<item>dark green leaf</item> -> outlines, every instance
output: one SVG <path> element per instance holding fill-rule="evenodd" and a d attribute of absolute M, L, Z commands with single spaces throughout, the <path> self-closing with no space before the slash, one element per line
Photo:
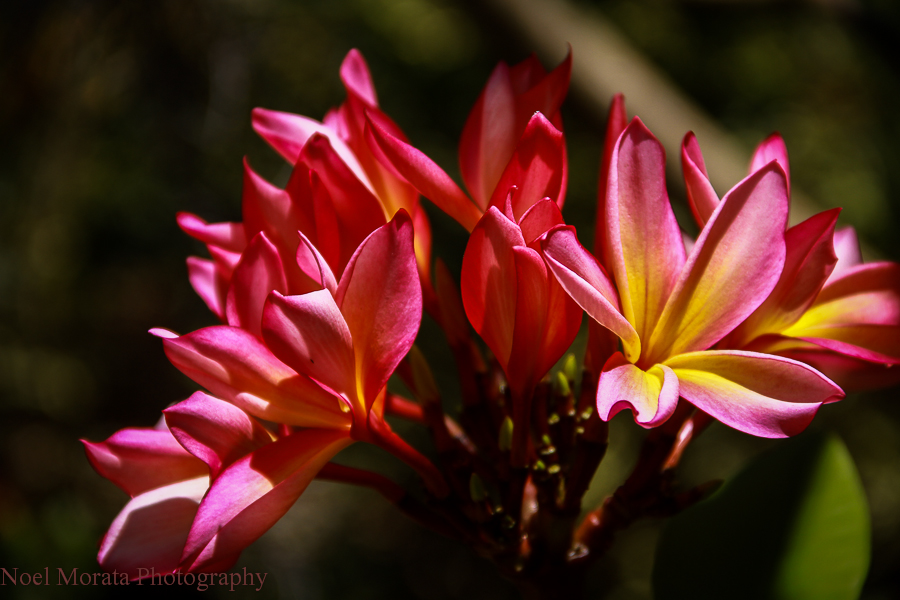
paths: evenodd
<path fill-rule="evenodd" d="M 663 532 L 657 551 L 653 580 L 656 600 L 750 599 L 755 600 L 855 600 L 859 595 L 868 568 L 870 549 L 870 527 L 866 499 L 855 467 L 845 446 L 838 437 L 808 434 L 786 442 L 754 461 L 713 497 L 672 519 Z"/>

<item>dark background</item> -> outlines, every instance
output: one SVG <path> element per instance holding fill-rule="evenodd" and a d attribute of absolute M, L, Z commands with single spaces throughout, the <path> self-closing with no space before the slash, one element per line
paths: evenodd
<path fill-rule="evenodd" d="M 360 48 L 371 67 L 382 106 L 418 146 L 456 177 L 456 143 L 468 111 L 497 60 L 516 62 L 528 56 L 533 47 L 500 12 L 477 3 L 442 0 L 250 0 L 4 1 L 0 8 L 0 564 L 32 572 L 46 567 L 95 571 L 97 542 L 127 497 L 89 467 L 77 438 L 102 440 L 123 426 L 152 426 L 165 406 L 186 398 L 196 387 L 170 366 L 148 329 L 159 325 L 184 333 L 215 321 L 187 283 L 184 258 L 203 251 L 176 228 L 174 212 L 185 209 L 212 220 L 239 220 L 242 158 L 275 183 L 285 181 L 289 169 L 250 129 L 250 109 L 261 106 L 319 117 L 344 99 L 337 68 L 349 48 Z M 900 260 L 900 128 L 899 15 L 889 0 L 794 2 L 738 0 L 584 0 L 577 7 L 605 15 L 647 57 L 742 143 L 747 151 L 772 130 L 781 130 L 789 146 L 793 184 L 822 207 L 844 206 L 842 223 L 854 225 L 880 256 Z M 468 550 L 419 529 L 370 492 L 315 482 L 288 516 L 243 555 L 237 566 L 270 573 L 262 592 L 252 597 L 345 598 L 514 598 L 515 590 Z M 856 396 L 822 410 L 813 427 L 838 431 L 860 468 L 873 514 L 873 560 L 864 598 L 896 598 L 900 586 L 900 399 L 895 389 Z M 570 189 L 565 213 L 584 239 L 591 239 L 596 172 L 603 130 L 597 106 L 569 101 L 563 112 L 570 155 Z M 624 600 L 650 598 L 649 572 L 660 523 L 647 521 L 625 534 L 592 576 L 593 594 Z M 771 444 L 715 425 L 688 452 L 682 475 L 687 482 L 726 476 Z M 613 422 L 613 449 L 590 492 L 595 504 L 623 477 L 642 433 L 626 416 Z M 437 254 L 458 272 L 465 238 L 462 229 L 432 210 Z M 7 588 L 3 597 L 94 597 L 114 590 L 82 587 Z M 387 459 L 382 470 L 402 479 L 409 474 Z M 365 460 L 371 449 L 354 448 L 349 460 Z M 673 201 L 684 203 L 674 184 Z"/>

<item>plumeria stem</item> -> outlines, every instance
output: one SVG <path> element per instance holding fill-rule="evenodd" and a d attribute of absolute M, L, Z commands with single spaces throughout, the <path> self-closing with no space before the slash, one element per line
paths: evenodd
<path fill-rule="evenodd" d="M 405 514 L 420 524 L 446 536 L 456 539 L 460 537 L 456 529 L 440 516 L 429 509 L 413 497 L 403 488 L 383 475 L 370 471 L 333 463 L 327 463 L 315 478 L 325 480 L 353 484 L 375 490 Z"/>
<path fill-rule="evenodd" d="M 449 488 L 440 471 L 424 456 L 408 444 L 391 430 L 388 424 L 376 415 L 375 412 L 370 412 L 368 420 L 369 430 L 376 444 L 399 458 L 415 470 L 422 478 L 429 491 L 439 499 L 445 498 L 449 492 Z"/>
<path fill-rule="evenodd" d="M 425 418 L 422 406 L 418 403 L 398 395 L 389 392 L 386 396 L 385 403 L 385 413 L 421 424 L 425 424 Z"/>

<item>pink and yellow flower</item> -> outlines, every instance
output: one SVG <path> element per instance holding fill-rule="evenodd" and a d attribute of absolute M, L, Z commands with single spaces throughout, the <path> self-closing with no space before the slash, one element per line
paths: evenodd
<path fill-rule="evenodd" d="M 834 231 L 839 211 L 835 209 L 815 215 L 785 231 L 786 256 L 784 269 L 773 291 L 753 313 L 719 344 L 724 347 L 740 348 L 793 358 L 812 365 L 849 390 L 868 389 L 900 382 L 900 372 L 892 367 L 900 363 L 900 265 L 890 262 L 862 263 L 858 242 L 852 228 Z M 682 157 L 689 198 L 697 221 L 702 225 L 720 202 L 707 178 L 701 153 L 694 137 L 690 133 L 683 142 Z M 781 137 L 775 133 L 757 147 L 750 167 L 751 174 L 774 159 L 788 173 L 787 150 Z"/>
<path fill-rule="evenodd" d="M 622 408 L 631 407 L 638 423 L 648 428 L 664 422 L 674 411 L 680 397 L 735 429 L 766 437 L 785 437 L 803 430 L 822 403 L 842 398 L 842 390 L 808 365 L 787 358 L 739 350 L 712 349 L 716 343 L 754 312 L 775 288 L 785 260 L 784 232 L 788 213 L 787 177 L 776 161 L 766 164 L 729 191 L 711 214 L 691 252 L 687 253 L 666 193 L 663 148 L 637 118 L 620 134 L 610 160 L 603 250 L 613 275 L 610 279 L 603 267 L 579 244 L 572 228 L 556 228 L 547 234 L 541 244 L 553 272 L 570 295 L 593 319 L 620 337 L 624 349 L 605 362 L 597 390 L 597 406 L 601 418 L 608 419 Z"/>

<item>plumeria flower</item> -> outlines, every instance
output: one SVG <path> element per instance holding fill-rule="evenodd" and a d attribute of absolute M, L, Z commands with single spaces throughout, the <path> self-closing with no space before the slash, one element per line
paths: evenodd
<path fill-rule="evenodd" d="M 341 76 L 349 96 L 341 107 L 327 113 L 324 124 L 303 116 L 262 109 L 254 110 L 253 124 L 258 133 L 293 165 L 292 175 L 284 189 L 271 185 L 244 163 L 243 221 L 239 223 L 208 223 L 191 213 L 179 213 L 178 224 L 190 235 L 206 244 L 212 259 L 188 258 L 189 281 L 218 318 L 230 325 L 246 327 L 258 335 L 261 301 L 272 288 L 286 294 L 302 294 L 316 289 L 316 281 L 308 277 L 295 259 L 300 246 L 299 230 L 313 243 L 338 278 L 362 240 L 403 208 L 412 216 L 415 227 L 416 255 L 426 294 L 430 294 L 430 226 L 414 188 L 380 164 L 363 139 L 366 117 L 375 120 L 393 134 L 404 139 L 402 132 L 379 110 L 369 71 L 359 51 L 351 50 L 341 66 Z M 233 305 L 252 295 L 256 300 L 238 309 Z"/>
<path fill-rule="evenodd" d="M 785 231 L 786 254 L 785 265 L 778 283 L 764 303 L 719 344 L 724 347 L 741 348 L 795 358 L 812 365 L 847 389 L 866 389 L 900 382 L 900 371 L 888 368 L 900 362 L 900 265 L 890 262 L 862 263 L 858 241 L 852 228 L 835 231 L 839 208 L 815 215 Z M 696 219 L 702 226 L 718 205 L 719 200 L 708 179 L 699 146 L 693 134 L 688 134 L 682 145 L 682 160 L 689 200 Z M 763 141 L 755 151 L 750 168 L 751 174 L 773 159 L 789 174 L 787 150 L 782 137 L 776 133 Z"/>
<path fill-rule="evenodd" d="M 192 571 L 228 568 L 242 549 L 261 535 L 285 513 L 317 473 L 337 452 L 355 441 L 373 442 L 400 456 L 423 474 L 430 489 L 438 498 L 446 493 L 446 485 L 432 465 L 391 431 L 384 419 L 386 382 L 414 342 L 421 318 L 422 301 L 413 245 L 413 225 L 402 209 L 392 221 L 373 232 L 356 250 L 339 281 L 310 241 L 302 236 L 303 256 L 311 256 L 321 289 L 303 294 L 286 296 L 272 290 L 262 307 L 261 336 L 235 326 L 210 326 L 182 336 L 160 329 L 152 331 L 163 339 L 166 354 L 175 366 L 220 399 L 201 394 L 164 412 L 170 429 L 187 454 L 166 438 L 166 451 L 192 466 L 190 489 L 193 507 L 186 507 L 167 538 L 166 556 L 152 564 Z M 126 489 L 136 497 L 119 518 L 107 539 L 133 545 L 133 534 L 122 525 L 136 509 L 167 501 L 171 493 L 186 494 L 185 484 L 144 497 L 144 489 Z M 280 424 L 280 437 L 269 436 L 255 418 Z M 148 458 L 140 455 L 149 443 L 138 443 L 134 454 L 137 461 L 152 462 L 152 447 Z M 180 532 L 183 552 L 174 563 L 172 557 Z M 163 482 L 174 485 L 184 480 L 179 470 Z M 151 558 L 128 546 L 137 563 Z M 134 478 L 127 465 L 119 469 Z M 191 511 L 197 515 L 185 526 Z M 154 439 L 170 433 L 153 433 Z M 242 430 L 251 443 L 238 435 Z"/>
<path fill-rule="evenodd" d="M 559 108 L 567 92 L 571 69 L 571 54 L 548 75 L 534 56 L 510 68 L 503 62 L 497 66 L 468 118 L 460 141 L 459 152 L 460 168 L 472 199 L 430 158 L 375 120 L 370 118 L 367 131 L 372 147 L 377 147 L 389 164 L 424 196 L 471 232 L 489 207 L 494 205 L 503 211 L 510 185 L 518 185 L 522 199 L 532 197 L 523 189 L 543 187 L 561 208 L 564 200 L 567 177 L 565 145 L 541 143 L 549 137 L 561 137 L 562 126 Z M 532 205 L 527 202 L 517 202 L 513 208 L 517 220 Z M 537 112 L 544 115 L 538 123 L 534 120 Z M 548 127 L 558 133 L 547 134 Z"/>
<path fill-rule="evenodd" d="M 747 351 L 710 349 L 755 310 L 776 286 L 785 260 L 784 232 L 788 211 L 787 178 L 777 161 L 770 162 L 734 187 L 715 208 L 688 256 L 665 189 L 663 147 L 636 117 L 620 136 L 610 159 L 604 240 L 613 278 L 579 243 L 572 228 L 558 227 L 547 234 L 541 244 L 550 266 L 564 288 L 592 318 L 621 338 L 623 349 L 605 363 L 596 392 L 599 415 L 606 421 L 622 408 L 631 407 L 639 424 L 649 428 L 663 423 L 674 411 L 680 397 L 733 428 L 762 437 L 785 437 L 805 429 L 822 403 L 843 397 L 841 389 L 811 367 L 790 359 Z"/>
<path fill-rule="evenodd" d="M 367 119 L 371 119 L 398 139 L 407 140 L 402 131 L 379 107 L 375 87 L 367 64 L 359 50 L 351 49 L 340 66 L 340 76 L 347 93 L 347 99 L 341 106 L 328 112 L 321 123 L 304 116 L 259 108 L 253 110 L 253 128 L 292 165 L 303 159 L 303 151 L 309 140 L 325 137 L 356 179 L 371 193 L 388 220 L 401 208 L 410 215 L 414 224 L 417 263 L 421 272 L 423 285 L 430 286 L 430 257 L 431 235 L 430 223 L 420 204 L 418 192 L 389 165 L 381 157 L 377 148 L 373 149 L 366 139 L 365 131 Z M 349 209 L 356 204 L 336 198 L 336 205 Z M 430 293 L 430 287 L 426 287 L 426 293 Z"/>

